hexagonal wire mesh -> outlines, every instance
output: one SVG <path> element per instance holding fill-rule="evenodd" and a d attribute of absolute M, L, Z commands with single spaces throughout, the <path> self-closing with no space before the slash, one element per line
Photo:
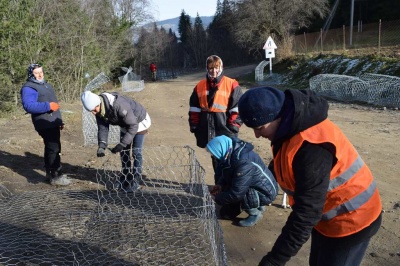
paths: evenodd
<path fill-rule="evenodd" d="M 98 143 L 97 135 L 98 133 L 98 129 L 95 117 L 91 112 L 89 112 L 82 107 L 82 127 L 84 138 L 84 145 L 94 144 Z M 111 80 L 103 73 L 100 73 L 92 80 L 85 87 L 84 91 L 91 91 L 95 89 L 99 89 Z M 108 142 L 110 144 L 115 144 L 119 143 L 120 137 L 120 127 L 116 126 L 110 125 L 109 129 Z"/>
<path fill-rule="evenodd" d="M 264 70 L 265 66 L 269 64 L 269 61 L 265 60 L 264 60 L 260 62 L 257 66 L 255 70 L 255 81 L 263 81 L 264 79 Z"/>
<path fill-rule="evenodd" d="M 399 77 L 384 75 L 366 73 L 368 74 L 363 74 L 358 77 L 334 74 L 322 74 L 312 77 L 309 82 L 310 86 L 310 89 L 315 91 L 322 95 L 335 99 L 347 101 L 357 101 L 382 106 L 395 107 L 400 108 L 400 79 Z"/>
<path fill-rule="evenodd" d="M 140 75 L 136 75 L 136 74 L 132 72 L 132 67 L 127 68 L 125 67 L 121 67 L 122 70 L 126 72 L 126 74 L 118 78 L 121 84 L 122 90 L 124 92 L 138 92 L 144 89 L 144 80 L 142 80 Z"/>
<path fill-rule="evenodd" d="M 215 207 L 205 183 L 205 173 L 196 158 L 194 151 L 189 147 L 159 147 L 143 149 L 143 175 L 137 177 L 142 189 L 128 193 L 124 191 L 113 191 L 114 181 L 121 176 L 121 162 L 118 155 L 107 154 L 97 171 L 98 189 L 94 191 L 43 190 L 13 195 L 0 185 L 0 263 L 7 265 L 227 265 L 222 232 L 215 213 Z"/>

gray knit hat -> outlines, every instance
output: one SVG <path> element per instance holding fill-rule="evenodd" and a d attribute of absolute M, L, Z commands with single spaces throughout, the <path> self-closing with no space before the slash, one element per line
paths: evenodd
<path fill-rule="evenodd" d="M 100 104 L 101 101 L 99 96 L 95 94 L 90 91 L 86 91 L 82 93 L 81 98 L 82 103 L 85 109 L 90 112 L 94 110 L 96 106 Z"/>

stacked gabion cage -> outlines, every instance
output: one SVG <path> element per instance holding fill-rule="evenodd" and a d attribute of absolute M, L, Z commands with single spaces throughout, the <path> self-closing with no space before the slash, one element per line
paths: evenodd
<path fill-rule="evenodd" d="M 313 90 L 324 96 L 343 101 L 355 101 L 372 104 L 380 106 L 395 107 L 400 108 L 400 78 L 393 76 L 374 74 L 366 74 L 363 74 L 358 77 L 334 74 L 322 74 L 312 77 L 309 82 L 311 91 Z"/>
<path fill-rule="evenodd" d="M 122 176 L 120 156 L 108 153 L 97 172 L 98 189 L 93 191 L 75 191 L 61 190 L 29 192 L 13 195 L 4 188 L 0 192 L 0 264 L 9 265 L 227 265 L 222 232 L 215 213 L 215 207 L 205 183 L 205 172 L 196 159 L 194 151 L 189 147 L 157 147 L 143 149 L 143 171 L 139 178 L 141 188 L 133 192 L 118 191 L 114 190 L 113 183 Z"/>

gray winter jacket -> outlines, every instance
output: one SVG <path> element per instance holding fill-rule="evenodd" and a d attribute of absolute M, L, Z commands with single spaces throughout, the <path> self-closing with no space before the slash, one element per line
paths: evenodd
<path fill-rule="evenodd" d="M 138 132 L 138 124 L 146 118 L 146 109 L 139 103 L 128 97 L 121 95 L 115 91 L 111 93 L 103 93 L 99 95 L 102 99 L 101 106 L 105 111 L 104 116 L 100 115 L 101 114 L 96 115 L 96 119 L 98 127 L 98 141 L 99 147 L 106 148 L 108 144 L 109 125 L 116 125 L 120 126 L 122 130 L 127 131 L 119 142 L 125 147 L 132 142 L 133 138 Z"/>

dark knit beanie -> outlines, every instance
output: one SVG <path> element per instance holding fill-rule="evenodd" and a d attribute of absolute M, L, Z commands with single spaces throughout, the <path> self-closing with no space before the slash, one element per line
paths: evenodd
<path fill-rule="evenodd" d="M 285 96 L 284 92 L 274 88 L 268 87 L 259 87 L 250 89 L 243 94 L 240 99 L 238 105 L 239 111 L 239 115 L 242 120 L 247 127 L 253 128 L 258 127 L 271 122 L 278 118 L 285 100 Z"/>

